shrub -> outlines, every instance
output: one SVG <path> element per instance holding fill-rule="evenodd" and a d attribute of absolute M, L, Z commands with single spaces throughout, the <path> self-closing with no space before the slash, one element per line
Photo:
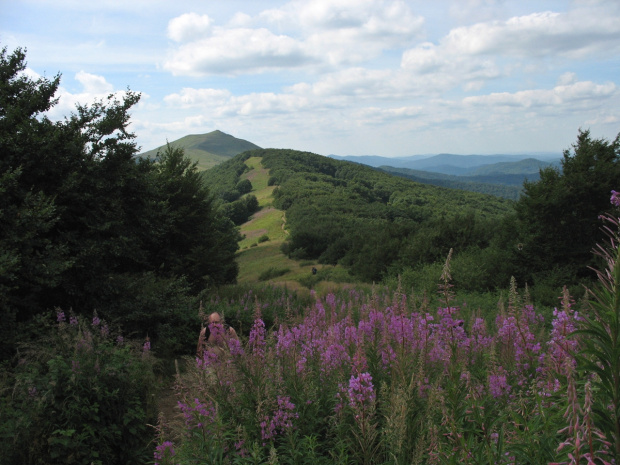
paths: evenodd
<path fill-rule="evenodd" d="M 147 463 L 151 449 L 152 429 L 147 425 L 155 423 L 156 413 L 153 394 L 156 386 L 153 371 L 154 360 L 149 351 L 149 341 L 143 346 L 124 340 L 95 315 L 89 324 L 58 310 L 58 323 L 54 325 L 44 318 L 38 318 L 39 328 L 44 335 L 35 341 L 21 343 L 17 368 L 5 378 L 0 404 L 0 458 L 0 463 L 26 463 L 35 464 L 68 463 L 88 465 Z"/>
<path fill-rule="evenodd" d="M 279 268 L 271 267 L 259 275 L 259 281 L 267 281 L 267 280 L 276 278 L 282 276 L 290 271 L 290 269 L 288 268 Z"/>

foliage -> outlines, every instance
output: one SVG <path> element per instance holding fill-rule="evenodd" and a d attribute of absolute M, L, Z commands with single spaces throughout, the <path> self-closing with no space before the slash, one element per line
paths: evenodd
<path fill-rule="evenodd" d="M 216 463 L 304 463 L 302 457 L 312 457 L 312 463 L 548 463 L 570 463 L 578 448 L 591 447 L 591 457 L 605 458 L 610 452 L 603 427 L 592 421 L 590 404 L 599 394 L 577 376 L 575 354 L 584 342 L 575 332 L 581 318 L 567 292 L 548 323 L 520 296 L 513 283 L 507 308 L 486 319 L 471 311 L 450 305 L 449 261 L 443 269 L 441 300 L 449 300 L 433 312 L 428 301 L 398 292 L 363 295 L 352 289 L 339 297 L 331 293 L 302 312 L 293 311 L 269 332 L 260 314 L 269 305 L 254 303 L 254 320 L 249 334 L 240 341 L 228 339 L 225 347 L 210 347 L 180 381 L 178 392 L 185 423 L 175 433 L 158 437 L 161 451 L 170 453 L 160 463 L 189 463 L 207 455 Z M 603 438 L 591 443 L 575 444 L 574 434 Z"/>
<path fill-rule="evenodd" d="M 89 106 L 78 105 L 75 113 L 59 122 L 53 122 L 43 113 L 56 103 L 53 98 L 61 78 L 32 80 L 25 72 L 25 55 L 20 48 L 9 55 L 5 47 L 0 55 L 0 203 L 0 314 L 7 325 L 2 357 L 10 357 L 16 325 L 51 307 L 73 308 L 86 313 L 96 308 L 102 316 L 132 323 L 131 331 L 148 326 L 148 311 L 160 313 L 179 304 L 166 299 L 152 283 L 159 280 L 172 298 L 187 300 L 189 292 L 197 292 L 208 286 L 235 282 L 238 270 L 234 260 L 239 236 L 233 224 L 221 214 L 196 168 L 181 150 L 168 146 L 154 161 L 136 157 L 135 136 L 128 131 L 130 109 L 141 96 L 128 90 L 120 98 L 112 95 Z M 157 309 L 142 307 L 136 296 L 161 306 Z M 138 322 L 137 314 L 143 314 L 147 319 Z"/>
<path fill-rule="evenodd" d="M 287 268 L 273 268 L 273 267 L 266 270 L 262 273 L 261 273 L 259 277 L 259 281 L 265 281 L 279 277 L 289 272 L 291 270 Z"/>
<path fill-rule="evenodd" d="M 134 464 L 147 463 L 151 445 L 152 428 L 147 425 L 157 419 L 152 397 L 156 387 L 153 372 L 154 359 L 148 349 L 148 341 L 143 346 L 126 341 L 95 314 L 90 322 L 71 314 L 57 310 L 57 324 L 51 324 L 51 314 L 35 318 L 38 339 L 20 343 L 18 364 L 13 372 L 6 373 L 2 383 L 0 407 L 1 464 L 25 463 L 34 464 L 62 463 L 73 464 Z"/>
<path fill-rule="evenodd" d="M 591 291 L 590 310 L 581 321 L 579 334 L 584 336 L 584 348 L 579 355 L 580 369 L 588 375 L 593 374 L 592 387 L 596 393 L 592 406 L 593 421 L 613 444 L 613 453 L 616 463 L 620 460 L 620 259 L 618 246 L 620 237 L 620 217 L 608 215 L 604 217 L 607 224 L 603 227 L 608 239 L 605 244 L 599 244 L 595 250 L 596 254 L 603 258 L 605 268 L 595 271 L 598 277 L 597 286 Z M 614 191 L 612 199 L 616 206 L 620 205 Z M 600 437 L 593 440 L 599 441 Z"/>
<path fill-rule="evenodd" d="M 455 191 L 414 183 L 365 166 L 336 160 L 305 152 L 269 149 L 249 152 L 240 157 L 262 157 L 262 164 L 270 170 L 270 182 L 279 184 L 273 193 L 275 207 L 286 210 L 287 227 L 290 233 L 289 239 L 282 249 L 292 259 L 314 259 L 323 264 L 340 264 L 346 266 L 352 275 L 367 282 L 378 281 L 386 277 L 389 272 L 397 272 L 412 263 L 429 263 L 446 254 L 454 236 L 447 233 L 437 240 L 438 250 L 430 253 L 423 247 L 408 247 L 421 233 L 435 234 L 438 217 L 444 230 L 461 228 L 460 240 L 456 247 L 460 247 L 459 252 L 482 243 L 488 244 L 494 228 L 493 223 L 510 209 L 510 203 L 501 199 L 469 193 L 454 195 Z M 465 223 L 475 217 L 474 226 Z M 466 214 L 470 209 L 476 213 Z"/>
<path fill-rule="evenodd" d="M 418 182 L 443 187 L 488 194 L 512 200 L 517 200 L 521 192 L 524 179 L 524 175 L 497 174 L 492 176 L 460 176 L 415 170 L 404 168 L 398 168 L 386 166 L 381 166 L 380 169 L 389 173 L 409 179 Z M 527 179 L 534 180 L 538 179 L 538 175 L 533 176 L 531 175 Z"/>
<path fill-rule="evenodd" d="M 553 273 L 556 286 L 574 282 L 579 279 L 593 276 L 587 267 L 594 264 L 590 250 L 594 242 L 600 242 L 603 238 L 598 217 L 605 212 L 610 191 L 620 184 L 620 136 L 611 142 L 604 139 L 593 139 L 587 131 L 580 131 L 571 151 L 565 150 L 560 170 L 550 166 L 540 171 L 540 181 L 524 183 L 524 192 L 515 207 L 517 215 L 517 233 L 512 242 L 512 251 L 519 244 L 514 273 L 520 282 L 536 283 L 545 280 Z"/>

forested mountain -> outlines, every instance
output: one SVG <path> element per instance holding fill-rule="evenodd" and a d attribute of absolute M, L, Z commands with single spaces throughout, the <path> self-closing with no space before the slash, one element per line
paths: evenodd
<path fill-rule="evenodd" d="M 492 195 L 512 200 L 517 200 L 522 190 L 523 177 L 519 175 L 504 175 L 500 177 L 484 176 L 458 176 L 419 170 L 413 170 L 405 168 L 397 168 L 389 166 L 382 166 L 378 168 L 391 174 L 409 179 L 416 182 L 449 188 L 469 191 Z M 538 173 L 536 176 L 532 176 L 532 180 L 538 179 Z M 498 182 L 498 178 L 505 181 L 505 183 Z"/>
<path fill-rule="evenodd" d="M 206 172 L 205 179 L 214 193 L 223 198 L 242 199 L 241 176 L 247 168 L 244 161 L 250 157 L 260 158 L 264 167 L 270 170 L 270 184 L 275 185 L 273 206 L 285 211 L 289 237 L 282 250 L 292 258 L 316 260 L 320 263 L 342 265 L 359 279 L 369 282 L 401 277 L 404 281 L 418 284 L 432 275 L 435 283 L 441 270 L 441 265 L 452 249 L 453 280 L 461 289 L 480 290 L 505 287 L 513 276 L 522 284 L 537 285 L 537 289 L 547 289 L 551 304 L 558 293 L 557 287 L 593 276 L 587 267 L 596 264 L 590 251 L 601 238 L 599 215 L 607 210 L 610 189 L 619 184 L 618 141 L 592 140 L 587 131 L 581 133 L 572 153 L 566 150 L 560 168 L 550 165 L 541 170 L 541 179 L 524 183 L 524 192 L 517 202 L 488 195 L 428 185 L 402 178 L 365 165 L 292 150 L 261 149 L 244 153 Z"/>
<path fill-rule="evenodd" d="M 386 276 L 390 269 L 400 269 L 412 263 L 432 263 L 446 258 L 451 247 L 461 251 L 474 247 L 486 247 L 501 218 L 513 209 L 510 201 L 492 196 L 425 185 L 401 178 L 364 165 L 342 161 L 310 153 L 291 150 L 262 149 L 244 153 L 205 172 L 205 180 L 214 193 L 225 199 L 238 189 L 240 176 L 245 170 L 243 161 L 250 157 L 261 157 L 263 167 L 270 169 L 270 183 L 277 186 L 273 194 L 275 207 L 285 211 L 291 239 L 285 244 L 285 252 L 292 257 L 302 259 L 315 259 L 322 263 L 344 265 L 358 278 L 368 281 L 379 280 Z"/>
<path fill-rule="evenodd" d="M 260 147 L 248 141 L 236 138 L 219 130 L 216 130 L 206 134 L 189 135 L 168 143 L 171 147 L 183 149 L 186 156 L 197 162 L 199 169 L 208 169 L 244 151 L 258 149 Z M 164 150 L 166 146 L 162 146 L 140 154 L 140 156 L 147 158 L 154 158 L 158 151 Z"/>

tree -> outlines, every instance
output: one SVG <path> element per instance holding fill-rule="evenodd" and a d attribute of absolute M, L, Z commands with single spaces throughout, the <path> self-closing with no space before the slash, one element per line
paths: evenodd
<path fill-rule="evenodd" d="M 565 149 L 560 169 L 549 167 L 540 170 L 540 181 L 524 183 L 524 193 L 516 204 L 518 234 L 513 247 L 517 256 L 519 280 L 532 282 L 545 280 L 554 285 L 562 285 L 591 275 L 587 267 L 592 264 L 591 251 L 597 241 L 602 238 L 599 217 L 607 208 L 612 189 L 617 189 L 620 184 L 620 135 L 613 141 L 592 138 L 588 130 L 580 130 L 572 151 Z"/>
<path fill-rule="evenodd" d="M 0 53 L 0 258 L 0 311 L 3 321 L 25 321 L 43 310 L 57 306 L 89 314 L 96 308 L 103 317 L 114 316 L 127 319 L 127 308 L 147 318 L 157 312 L 152 303 L 171 308 L 189 288 L 196 292 L 208 285 L 235 282 L 238 267 L 234 261 L 238 234 L 231 222 L 217 209 L 196 168 L 181 150 L 168 149 L 155 161 L 138 157 L 134 134 L 128 131 L 131 108 L 140 100 L 140 95 L 127 89 L 120 97 L 113 95 L 89 105 L 78 105 L 76 112 L 58 122 L 51 121 L 45 114 L 56 102 L 54 98 L 61 77 L 32 79 L 25 74 L 25 54 L 20 48 L 9 55 L 5 47 Z"/>
<path fill-rule="evenodd" d="M 215 200 L 206 186 L 195 162 L 186 157 L 182 148 L 174 148 L 168 144 L 163 152 L 158 152 L 154 166 L 155 184 L 160 188 L 159 197 L 169 215 L 167 227 L 159 239 L 155 265 L 160 267 L 169 275 L 187 277 L 194 290 L 198 291 L 209 285 L 235 282 L 238 271 L 238 266 L 234 259 L 240 235 L 234 224 L 217 208 Z"/>

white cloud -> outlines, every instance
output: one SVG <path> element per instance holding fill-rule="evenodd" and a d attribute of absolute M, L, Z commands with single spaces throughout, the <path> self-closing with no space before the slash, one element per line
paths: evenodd
<path fill-rule="evenodd" d="M 164 64 L 164 68 L 177 75 L 237 74 L 249 71 L 260 72 L 270 69 L 275 69 L 301 66 L 315 60 L 306 54 L 299 42 L 287 36 L 274 34 L 266 29 L 250 29 L 246 28 L 228 29 L 217 28 L 210 37 L 182 45 L 172 53 L 170 57 Z"/>
<path fill-rule="evenodd" d="M 565 85 L 559 85 L 549 90 L 541 89 L 521 91 L 512 93 L 508 92 L 494 93 L 488 95 L 468 97 L 463 99 L 463 104 L 496 108 L 505 107 L 517 107 L 529 109 L 539 107 L 555 107 L 558 112 L 574 109 L 575 106 L 592 108 L 598 106 L 602 100 L 606 100 L 617 94 L 617 88 L 614 83 L 598 84 L 588 81 L 583 81 Z"/>
<path fill-rule="evenodd" d="M 620 48 L 620 17 L 614 15 L 601 17 L 597 15 L 584 15 L 577 12 L 562 13 L 547 11 L 514 17 L 504 21 L 492 21 L 453 29 L 441 43 L 451 54 L 461 54 L 469 56 L 484 55 L 493 55 L 523 57 L 553 57 L 557 56 L 584 57 L 591 53 L 609 53 Z"/>
<path fill-rule="evenodd" d="M 188 108 L 212 105 L 220 105 L 226 102 L 230 99 L 231 95 L 230 91 L 217 89 L 201 89 L 185 88 L 179 93 L 175 93 L 164 97 L 164 102 L 169 105 L 181 108 Z"/>
<path fill-rule="evenodd" d="M 258 73 L 266 71 L 321 65 L 337 66 L 358 63 L 377 57 L 382 51 L 410 44 L 420 33 L 424 22 L 422 17 L 413 15 L 406 3 L 400 0 L 313 0 L 291 2 L 278 9 L 265 10 L 253 18 L 246 14 L 237 13 L 226 26 L 194 28 L 199 29 L 200 33 L 185 33 L 187 24 L 194 25 L 197 21 L 196 15 L 182 15 L 170 21 L 168 30 L 171 37 L 181 44 L 173 49 L 163 67 L 176 75 L 193 75 Z M 267 27 L 249 27 L 261 23 Z"/>
<path fill-rule="evenodd" d="M 212 22 L 208 15 L 199 15 L 195 13 L 187 13 L 173 19 L 169 22 L 167 32 L 169 38 L 177 42 L 183 42 L 197 40 L 208 35 L 210 28 Z"/>
<path fill-rule="evenodd" d="M 111 93 L 114 89 L 112 84 L 108 83 L 104 77 L 92 74 L 83 71 L 80 71 L 75 75 L 75 79 L 82 84 L 85 94 L 100 94 Z"/>

